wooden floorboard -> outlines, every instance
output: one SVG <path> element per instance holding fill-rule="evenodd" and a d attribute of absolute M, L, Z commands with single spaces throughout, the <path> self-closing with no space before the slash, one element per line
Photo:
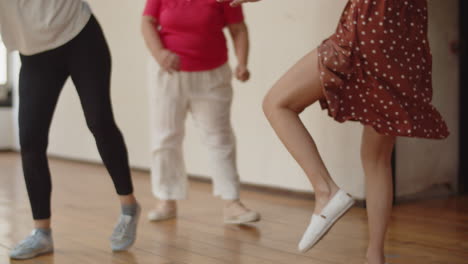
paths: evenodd
<path fill-rule="evenodd" d="M 53 203 L 55 254 L 31 260 L 11 263 L 40 264 L 108 263 L 123 264 L 216 264 L 220 263 L 247 264 L 340 264 L 362 264 L 367 241 L 367 225 L 365 209 L 353 208 L 329 233 L 319 244 L 306 254 L 298 253 L 296 246 L 309 219 L 314 201 L 253 191 L 243 191 L 242 196 L 246 204 L 262 213 L 263 219 L 257 224 L 242 226 L 227 226 L 222 224 L 222 202 L 211 196 L 211 184 L 192 181 L 189 199 L 180 203 L 180 214 L 178 219 L 157 224 L 148 222 L 144 217 L 154 201 L 149 188 L 150 182 L 148 173 L 136 170 L 133 174 L 137 196 L 144 208 L 136 244 L 129 252 L 115 254 L 110 251 L 108 239 L 120 211 L 110 178 L 102 166 L 51 159 L 54 186 Z M 388 236 L 387 249 L 390 264 L 468 264 L 468 197 L 454 197 L 452 198 L 406 203 L 395 207 Z M 30 210 L 24 185 L 19 155 L 14 153 L 0 153 L 0 264 L 9 263 L 8 252 L 11 247 L 29 233 L 31 228 Z"/>

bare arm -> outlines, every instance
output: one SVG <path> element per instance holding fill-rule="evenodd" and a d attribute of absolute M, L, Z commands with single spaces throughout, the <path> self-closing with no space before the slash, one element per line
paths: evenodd
<path fill-rule="evenodd" d="M 236 55 L 238 61 L 238 65 L 236 69 L 236 78 L 242 81 L 247 81 L 250 76 L 247 65 L 248 65 L 249 47 L 249 38 L 247 25 L 243 22 L 239 23 L 229 24 L 228 27 L 230 34 L 233 40 L 233 43 Z"/>
<path fill-rule="evenodd" d="M 142 33 L 147 47 L 153 57 L 159 64 L 163 69 L 171 73 L 179 69 L 179 57 L 175 54 L 164 48 L 164 46 L 161 40 L 159 35 L 158 30 L 159 25 L 155 18 L 148 16 L 143 16 L 141 26 Z"/>
<path fill-rule="evenodd" d="M 229 30 L 231 37 L 232 37 L 236 55 L 238 60 L 238 63 L 241 65 L 247 66 L 248 62 L 249 48 L 249 42 L 248 29 L 245 23 L 243 21 L 242 23 L 232 24 L 228 25 Z"/>
<path fill-rule="evenodd" d="M 160 53 L 164 48 L 159 36 L 159 34 L 157 30 L 158 26 L 159 26 L 155 18 L 148 16 L 143 16 L 141 26 L 142 33 L 147 47 L 149 50 L 152 56 L 157 60 Z"/>

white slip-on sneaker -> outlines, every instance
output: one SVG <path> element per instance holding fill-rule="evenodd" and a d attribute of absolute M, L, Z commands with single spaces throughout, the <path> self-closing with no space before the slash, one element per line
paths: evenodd
<path fill-rule="evenodd" d="M 303 236 L 298 246 L 299 251 L 305 252 L 312 248 L 326 233 L 334 224 L 341 217 L 352 207 L 355 202 L 353 198 L 348 194 L 344 191 L 340 189 L 328 203 L 322 211 L 320 215 L 313 215 L 311 219 L 310 223 Z"/>
<path fill-rule="evenodd" d="M 224 219 L 224 223 L 227 224 L 244 224 L 249 223 L 256 222 L 260 221 L 261 216 L 260 215 L 258 212 L 253 211 L 249 211 L 247 212 L 237 216 L 225 217 Z"/>
<path fill-rule="evenodd" d="M 172 219 L 177 217 L 177 210 L 165 210 L 159 209 L 157 210 L 153 210 L 148 213 L 148 217 L 147 215 L 149 221 L 154 221 L 154 222 L 167 220 Z"/>

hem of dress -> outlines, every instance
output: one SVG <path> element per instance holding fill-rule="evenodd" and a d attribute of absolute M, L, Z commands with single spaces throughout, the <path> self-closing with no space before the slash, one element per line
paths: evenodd
<path fill-rule="evenodd" d="M 344 123 L 348 121 L 358 122 L 365 126 L 371 126 L 378 133 L 382 135 L 388 136 L 401 137 L 416 138 L 429 139 L 442 140 L 447 138 L 451 134 L 449 133 L 443 137 L 431 137 L 419 135 L 410 134 L 406 133 L 398 133 L 397 131 L 391 132 L 384 131 L 377 126 L 371 122 L 367 122 L 364 120 L 360 120 L 358 116 L 343 115 L 341 120 L 338 119 L 336 112 L 340 109 L 340 105 L 339 100 L 335 99 L 331 96 L 331 92 L 326 88 L 322 78 L 320 78 L 320 85 L 324 96 L 325 97 L 319 100 L 320 105 L 323 111 L 327 111 L 328 116 L 332 118 L 336 121 L 340 123 Z M 318 60 L 317 60 L 319 72 L 322 72 L 323 68 L 320 56 L 317 56 Z M 335 111 L 331 111 L 329 101 L 334 105 L 333 109 L 337 109 Z"/>

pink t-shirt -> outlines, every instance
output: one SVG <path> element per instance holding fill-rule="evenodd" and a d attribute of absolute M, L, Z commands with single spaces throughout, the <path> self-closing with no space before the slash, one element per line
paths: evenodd
<path fill-rule="evenodd" d="M 216 68 L 227 62 L 228 58 L 228 53 L 226 39 L 223 32 L 223 28 L 229 24 L 241 23 L 244 19 L 243 12 L 241 7 L 234 8 L 230 7 L 228 3 L 219 3 L 215 0 L 147 0 L 144 15 L 154 17 L 160 25 L 159 32 L 162 42 L 165 47 L 179 56 L 181 60 L 180 70 L 185 71 L 204 71 Z"/>

